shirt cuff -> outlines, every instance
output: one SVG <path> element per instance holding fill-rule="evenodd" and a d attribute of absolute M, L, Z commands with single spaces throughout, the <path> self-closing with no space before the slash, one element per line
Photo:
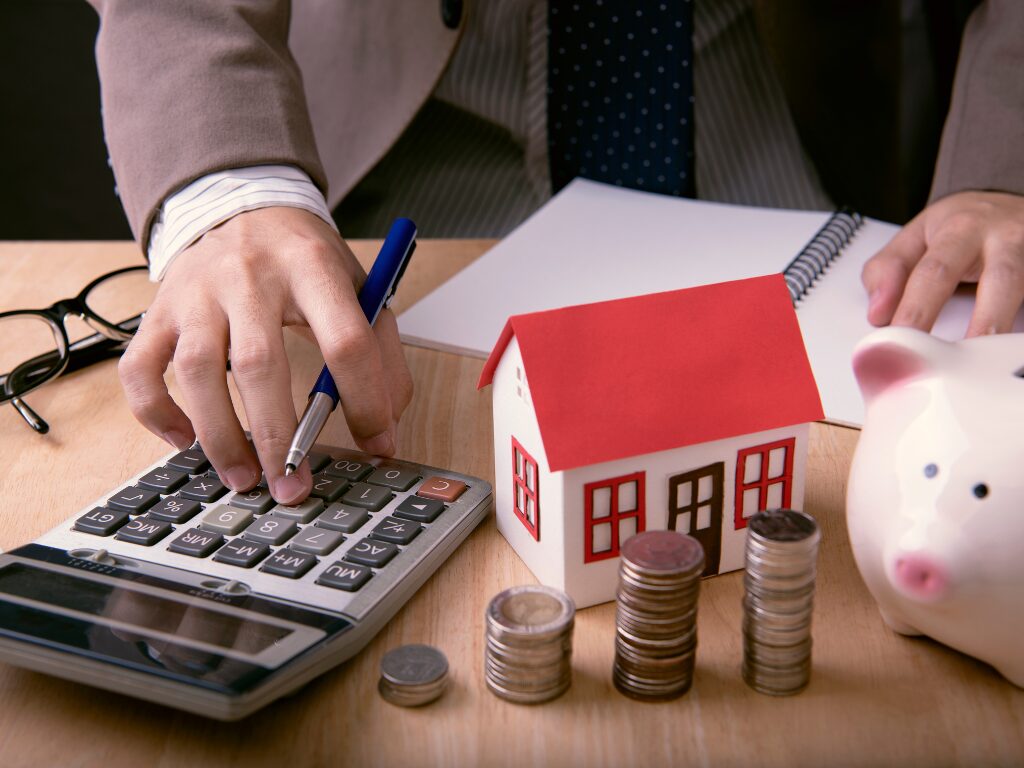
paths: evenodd
<path fill-rule="evenodd" d="M 148 250 L 151 281 L 160 281 L 176 256 L 213 228 L 242 212 L 270 206 L 284 206 L 301 208 L 317 215 L 337 231 L 324 197 L 305 172 L 293 166 L 279 165 L 261 165 L 212 173 L 200 178 L 179 190 L 165 200 L 152 227 Z"/>

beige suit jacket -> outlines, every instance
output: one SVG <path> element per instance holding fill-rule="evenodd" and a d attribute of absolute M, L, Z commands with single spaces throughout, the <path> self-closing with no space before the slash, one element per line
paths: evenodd
<path fill-rule="evenodd" d="M 293 0 L 240 0 L 231 3 L 200 0 L 91 0 L 102 16 L 97 48 L 106 138 L 123 204 L 136 237 L 145 244 L 156 211 L 169 194 L 202 175 L 218 170 L 267 163 L 292 164 L 305 170 L 335 206 L 390 148 L 437 85 L 458 42 L 461 29 L 445 26 L 439 0 Z M 951 108 L 944 131 L 932 192 L 933 199 L 963 189 L 999 190 L 1024 194 L 1024 5 L 1020 0 L 990 0 L 973 15 L 966 30 Z"/>

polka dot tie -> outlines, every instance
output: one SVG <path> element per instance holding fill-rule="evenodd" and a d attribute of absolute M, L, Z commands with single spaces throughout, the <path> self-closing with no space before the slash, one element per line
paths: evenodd
<path fill-rule="evenodd" d="M 577 176 L 623 186 L 679 196 L 694 196 L 693 147 L 692 5 L 690 0 L 620 2 L 616 0 L 548 0 L 548 131 L 550 171 L 555 192 Z"/>

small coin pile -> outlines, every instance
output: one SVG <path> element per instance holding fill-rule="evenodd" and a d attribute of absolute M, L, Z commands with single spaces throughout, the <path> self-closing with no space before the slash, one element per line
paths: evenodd
<path fill-rule="evenodd" d="M 700 543 L 690 536 L 673 531 L 658 530 L 640 533 L 629 538 L 622 546 L 617 594 L 616 645 L 613 680 L 618 690 L 631 697 L 644 700 L 666 700 L 678 697 L 688 691 L 692 683 L 697 641 L 696 615 L 701 573 L 704 567 L 704 553 Z"/>
<path fill-rule="evenodd" d="M 817 552 L 820 536 L 815 519 L 802 512 L 784 508 L 756 513 L 748 522 L 743 629 L 744 647 L 742 674 L 747 684 L 757 692 L 780 696 L 798 693 L 809 684 L 811 665 L 811 628 Z"/>
<path fill-rule="evenodd" d="M 492 599 L 487 610 L 486 625 L 485 677 L 488 688 L 499 697 L 517 703 L 538 703 L 553 699 L 564 693 L 571 686 L 571 656 L 575 606 L 570 597 L 558 589 L 537 585 L 515 587 L 505 590 Z"/>
<path fill-rule="evenodd" d="M 445 689 L 448 677 L 448 663 L 444 654 L 433 646 L 418 644 L 409 644 L 394 649 L 386 653 L 381 660 L 381 675 L 378 686 L 381 696 L 390 703 L 400 706 L 413 707 L 429 703 L 440 697 Z"/>

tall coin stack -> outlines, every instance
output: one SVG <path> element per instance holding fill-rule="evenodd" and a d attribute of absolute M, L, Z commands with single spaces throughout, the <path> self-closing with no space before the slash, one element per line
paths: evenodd
<path fill-rule="evenodd" d="M 801 511 L 776 509 L 758 513 L 749 519 L 746 543 L 746 563 L 743 634 L 744 638 L 743 678 L 750 687 L 761 693 L 780 696 L 798 693 L 809 684 L 811 665 L 811 624 L 817 553 L 820 536 L 816 520 Z"/>
<path fill-rule="evenodd" d="M 537 585 L 514 587 L 501 592 L 490 602 L 487 612 L 485 663 L 485 677 L 488 688 L 499 697 L 517 703 L 539 703 L 558 697 L 571 686 L 571 656 L 575 606 L 570 597 L 558 589 Z"/>
<path fill-rule="evenodd" d="M 613 671 L 613 682 L 622 693 L 634 698 L 646 700 L 665 700 L 675 698 L 688 691 L 692 683 L 697 641 L 696 616 L 701 573 L 704 567 L 704 551 L 693 537 L 673 531 L 658 530 L 640 533 L 629 538 L 621 548 L 616 620 L 616 650 Z"/>

